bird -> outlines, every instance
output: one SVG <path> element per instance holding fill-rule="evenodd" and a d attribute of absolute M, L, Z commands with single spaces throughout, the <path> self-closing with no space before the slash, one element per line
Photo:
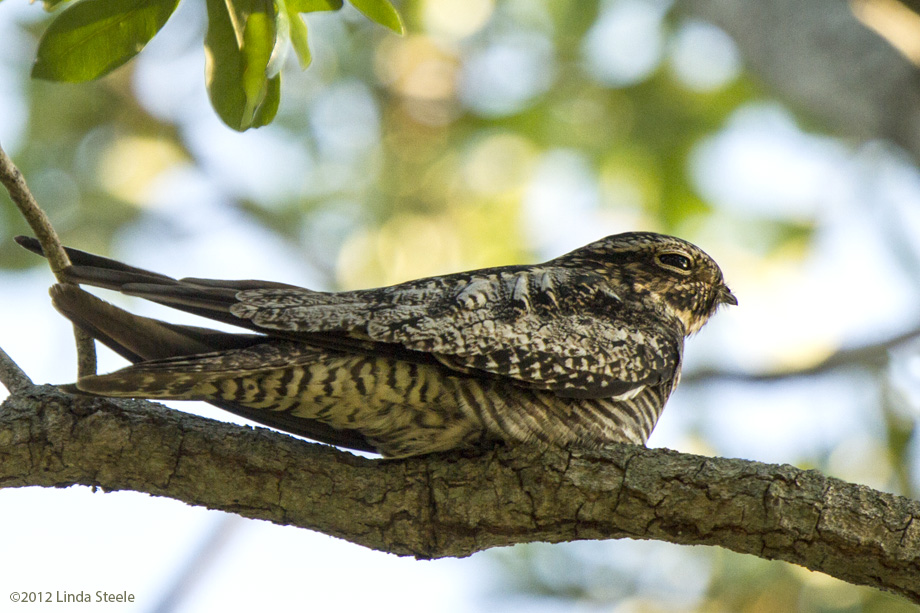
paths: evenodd
<path fill-rule="evenodd" d="M 722 305 L 738 305 L 717 264 L 703 250 L 680 238 L 647 231 L 611 235 L 541 264 L 493 267 L 424 278 L 375 289 L 326 292 L 270 281 L 173 278 L 68 247 L 71 264 L 50 291 L 54 308 L 87 333 L 133 363 L 109 374 L 80 377 L 67 391 L 92 396 L 205 401 L 252 421 L 323 443 L 398 458 L 458 450 L 484 450 L 499 444 L 594 449 L 613 443 L 645 444 L 679 380 L 685 338 L 696 333 Z M 238 333 L 170 323 L 130 313 L 82 289 L 83 285 L 114 290 L 245 329 Z M 42 250 L 35 238 L 16 237 L 18 243 L 41 256 Z"/>

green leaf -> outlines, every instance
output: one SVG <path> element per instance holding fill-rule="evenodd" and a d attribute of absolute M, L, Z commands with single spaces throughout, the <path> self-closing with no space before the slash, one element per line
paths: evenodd
<path fill-rule="evenodd" d="M 164 25 L 177 6 L 179 0 L 83 0 L 65 10 L 53 21 L 41 38 L 31 77 L 57 81 L 83 82 L 101 77 L 133 58 Z"/>
<path fill-rule="evenodd" d="M 247 117 L 254 117 L 259 107 L 264 101 L 268 87 L 267 69 L 275 43 L 275 18 L 273 10 L 271 15 L 261 12 L 255 12 L 251 13 L 245 23 L 244 32 L 244 43 L 242 48 L 243 66 L 242 82 L 246 103 L 244 111 Z"/>
<path fill-rule="evenodd" d="M 286 24 L 287 34 L 297 55 L 300 66 L 304 70 L 309 66 L 312 61 L 312 57 L 308 43 L 308 32 L 306 23 L 295 7 L 298 3 L 303 4 L 305 0 L 280 0 L 280 4 L 282 8 L 285 19 L 282 20 L 279 15 L 279 26 L 283 20 Z"/>
<path fill-rule="evenodd" d="M 400 16 L 391 3 L 387 0 L 349 0 L 350 3 L 367 17 L 373 21 L 386 27 L 401 35 L 404 34 L 404 28 Z"/>
<path fill-rule="evenodd" d="M 277 113 L 280 103 L 280 85 L 281 81 L 280 74 L 279 74 L 268 80 L 266 93 L 263 101 L 257 110 L 254 117 L 252 127 L 256 128 L 268 125 L 273 120 Z"/>
<path fill-rule="evenodd" d="M 205 40 L 206 58 L 206 83 L 212 106 L 227 126 L 239 131 L 267 124 L 274 118 L 280 99 L 280 75 L 268 79 L 267 70 L 276 40 L 276 19 L 274 3 L 270 0 L 207 0 L 208 28 Z"/>
<path fill-rule="evenodd" d="M 287 0 L 289 8 L 292 13 L 303 13 L 325 11 L 337 11 L 341 9 L 343 5 L 343 0 Z"/>
<path fill-rule="evenodd" d="M 305 70 L 312 63 L 312 57 L 308 43 L 308 31 L 307 26 L 302 16 L 292 11 L 289 15 L 289 32 L 291 43 L 297 55 L 301 68 Z M 289 2 L 288 8 L 291 6 Z"/>

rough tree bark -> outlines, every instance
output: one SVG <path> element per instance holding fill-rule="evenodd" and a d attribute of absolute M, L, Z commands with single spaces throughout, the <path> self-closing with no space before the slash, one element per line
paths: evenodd
<path fill-rule="evenodd" d="M 50 386 L 19 388 L 0 407 L 0 487 L 92 485 L 108 490 L 130 489 L 283 524 L 318 530 L 375 549 L 422 558 L 462 556 L 491 547 L 524 542 L 619 538 L 653 539 L 683 544 L 715 545 L 768 559 L 784 560 L 846 580 L 887 590 L 920 604 L 920 503 L 789 466 L 684 454 L 621 444 L 593 453 L 500 448 L 476 457 L 447 455 L 389 461 L 363 458 L 264 429 L 251 429 L 208 420 L 142 401 L 117 401 L 69 396 Z"/>

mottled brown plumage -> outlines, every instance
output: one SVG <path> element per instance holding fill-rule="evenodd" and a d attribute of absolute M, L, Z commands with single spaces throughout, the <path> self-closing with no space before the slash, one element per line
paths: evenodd
<path fill-rule="evenodd" d="M 627 233 L 608 237 L 540 265 L 492 268 L 422 279 L 378 289 L 327 293 L 272 282 L 175 279 L 70 249 L 73 266 L 65 272 L 69 281 L 112 289 L 252 330 L 259 334 L 235 334 L 167 323 L 130 314 L 71 285 L 55 285 L 51 291 L 56 308 L 80 327 L 136 364 L 111 374 L 82 378 L 74 386 L 80 392 L 105 396 L 203 400 L 267 425 L 329 443 L 400 457 L 503 442 L 592 447 L 616 441 L 644 444 L 679 378 L 684 337 L 698 331 L 721 304 L 737 304 L 717 265 L 698 248 L 680 239 L 652 233 Z M 20 244 L 40 253 L 35 240 L 19 238 Z"/>

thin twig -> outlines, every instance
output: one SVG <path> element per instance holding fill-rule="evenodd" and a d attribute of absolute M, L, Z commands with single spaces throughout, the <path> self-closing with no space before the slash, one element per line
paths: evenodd
<path fill-rule="evenodd" d="M 70 265 L 69 259 L 46 214 L 39 206 L 28 187 L 22 173 L 0 146 L 0 181 L 6 188 L 14 202 L 29 225 L 42 246 L 56 279 L 61 283 L 67 282 L 62 275 L 63 270 Z M 92 338 L 75 326 L 74 331 L 77 351 L 78 369 L 78 377 L 93 375 L 96 371 L 96 361 L 95 346 Z"/>
<path fill-rule="evenodd" d="M 73 326 L 77 353 L 77 370 L 78 378 L 95 375 L 97 362 L 96 357 L 96 351 L 94 339 L 80 328 L 75 325 Z"/>
<path fill-rule="evenodd" d="M 15 393 L 32 387 L 34 384 L 28 376 L 12 359 L 1 347 L 0 349 L 0 382 L 8 389 L 10 393 Z"/>
<path fill-rule="evenodd" d="M 801 369 L 754 373 L 749 372 L 709 369 L 702 369 L 686 373 L 681 380 L 683 384 L 707 382 L 715 380 L 754 383 L 773 382 L 822 374 L 841 368 L 852 366 L 864 366 L 880 368 L 888 363 L 890 351 L 919 337 L 920 337 L 920 328 L 916 328 L 870 345 L 851 347 L 839 350 L 818 363 Z"/>

